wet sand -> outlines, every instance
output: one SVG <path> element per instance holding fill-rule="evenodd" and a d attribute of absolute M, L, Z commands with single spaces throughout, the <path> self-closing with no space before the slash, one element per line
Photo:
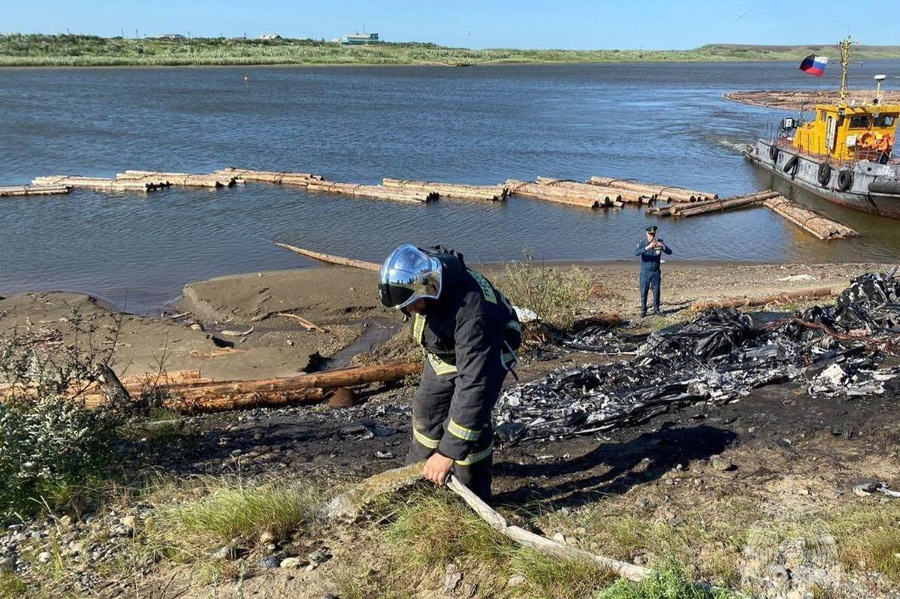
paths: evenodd
<path fill-rule="evenodd" d="M 110 342 L 121 317 L 113 367 L 123 376 L 157 372 L 161 365 L 167 371 L 200 369 L 202 376 L 222 380 L 282 377 L 349 364 L 354 355 L 367 351 L 387 340 L 404 326 L 399 314 L 378 306 L 375 273 L 348 268 L 328 267 L 255 273 L 217 278 L 186 285 L 182 298 L 160 317 L 119 315 L 114 308 L 89 295 L 55 292 L 17 294 L 0 300 L 0 335 L 26 331 L 56 345 L 74 340 L 72 317 L 74 310 L 92 327 L 95 346 Z M 690 305 L 693 300 L 763 295 L 826 286 L 841 287 L 860 272 L 890 269 L 890 265 L 860 264 L 735 264 L 676 262 L 663 264 L 663 310 L 669 317 Z M 660 324 L 656 319 L 638 320 L 638 264 L 634 261 L 578 264 L 590 272 L 595 285 L 587 312 L 617 312 L 637 326 Z M 325 331 L 306 330 L 298 321 L 278 313 L 298 314 Z M 504 266 L 495 264 L 479 266 L 490 278 L 498 278 Z"/>

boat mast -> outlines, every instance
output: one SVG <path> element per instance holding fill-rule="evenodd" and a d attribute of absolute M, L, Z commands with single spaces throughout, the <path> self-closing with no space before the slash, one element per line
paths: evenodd
<path fill-rule="evenodd" d="M 847 77 L 848 71 L 850 47 L 852 42 L 849 36 L 847 38 L 839 43 L 841 54 L 841 61 L 842 73 L 840 93 L 840 101 L 843 105 L 845 98 Z"/>

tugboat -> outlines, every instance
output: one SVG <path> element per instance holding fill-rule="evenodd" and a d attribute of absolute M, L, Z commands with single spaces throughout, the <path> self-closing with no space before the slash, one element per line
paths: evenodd
<path fill-rule="evenodd" d="M 840 43 L 842 72 L 840 101 L 837 105 L 816 104 L 814 117 L 807 121 L 787 117 L 781 121 L 776 138 L 769 140 L 761 139 L 744 151 L 745 157 L 758 167 L 766 169 L 800 187 L 834 203 L 853 209 L 900 220 L 900 162 L 893 154 L 900 114 L 900 105 L 881 104 L 880 88 L 885 75 L 877 75 L 875 95 L 871 102 L 860 105 L 844 103 L 851 41 L 847 39 Z"/>

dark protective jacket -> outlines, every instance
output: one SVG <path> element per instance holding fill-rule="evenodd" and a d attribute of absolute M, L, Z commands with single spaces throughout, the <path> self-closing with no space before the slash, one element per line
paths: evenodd
<path fill-rule="evenodd" d="M 660 271 L 661 253 L 671 255 L 674 251 L 665 243 L 663 249 L 645 250 L 645 247 L 650 243 L 645 239 L 639 243 L 635 251 L 635 256 L 640 256 L 642 261 L 641 272 L 650 274 Z M 661 243 L 664 240 L 658 239 Z"/>
<path fill-rule="evenodd" d="M 466 267 L 462 255 L 442 247 L 426 250 L 441 261 L 443 267 L 441 296 L 436 300 L 427 300 L 426 315 L 414 317 L 413 334 L 425 350 L 428 361 L 438 376 L 454 377 L 455 391 L 451 402 L 449 419 L 437 452 L 456 460 L 463 460 L 470 452 L 481 432 L 490 423 L 490 414 L 499 393 L 498 377 L 501 383 L 508 369 L 504 361 L 512 357 L 511 352 L 519 347 L 521 330 L 513 307 L 482 274 Z"/>

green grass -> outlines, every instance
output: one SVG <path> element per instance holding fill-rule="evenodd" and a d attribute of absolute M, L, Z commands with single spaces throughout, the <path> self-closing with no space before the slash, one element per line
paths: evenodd
<path fill-rule="evenodd" d="M 542 50 L 496 49 L 475 50 L 443 47 L 428 43 L 383 43 L 367 46 L 346 47 L 336 43 L 310 39 L 234 40 L 223 38 L 199 38 L 172 40 L 114 38 L 80 35 L 0 34 L 0 66 L 175 66 L 198 65 L 413 64 L 437 64 L 460 65 L 518 63 L 570 62 L 678 61 L 791 60 L 798 60 L 811 53 L 834 53 L 834 46 L 760 46 L 716 44 L 689 50 Z M 900 58 L 900 46 L 857 46 L 854 51 L 855 59 Z"/>
<path fill-rule="evenodd" d="M 0 599 L 10 599 L 24 596 L 27 591 L 27 585 L 12 572 L 0 572 Z"/>
<path fill-rule="evenodd" d="M 639 584 L 631 583 L 626 580 L 620 580 L 604 591 L 597 595 L 597 599 L 729 599 L 737 596 L 727 590 L 711 590 L 692 583 L 684 568 L 677 563 L 669 561 L 662 568 L 653 572 L 646 580 Z"/>
<path fill-rule="evenodd" d="M 307 530 L 316 523 L 320 502 L 312 490 L 302 490 L 280 483 L 255 486 L 240 482 L 212 479 L 204 482 L 199 491 L 200 496 L 162 507 L 152 526 L 148 526 L 147 539 L 151 544 L 168 550 L 171 556 L 189 561 L 200 558 L 235 538 L 242 539 L 245 545 L 253 547 L 262 533 L 270 533 L 279 540 L 296 531 Z M 164 497 L 166 493 L 160 491 L 159 495 Z"/>

